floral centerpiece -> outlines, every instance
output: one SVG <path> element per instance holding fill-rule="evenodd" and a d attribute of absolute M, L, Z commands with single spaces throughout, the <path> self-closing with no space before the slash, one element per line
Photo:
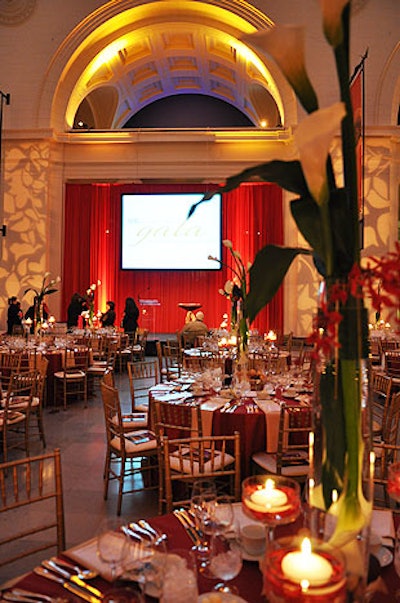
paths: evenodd
<path fill-rule="evenodd" d="M 43 303 L 46 296 L 54 293 L 59 290 L 53 286 L 61 282 L 61 278 L 59 276 L 54 279 L 48 280 L 50 276 L 50 272 L 46 272 L 43 278 L 41 287 L 39 288 L 30 287 L 24 291 L 24 295 L 31 291 L 34 293 L 34 322 L 33 326 L 34 330 L 34 334 L 36 335 L 40 332 L 43 321 Z"/>
<path fill-rule="evenodd" d="M 250 262 L 246 268 L 239 252 L 233 249 L 232 241 L 225 239 L 222 244 L 230 251 L 233 261 L 233 266 L 228 265 L 213 256 L 208 257 L 209 260 L 216 261 L 222 266 L 226 266 L 233 274 L 233 280 L 227 280 L 223 288 L 218 292 L 229 299 L 231 303 L 231 329 L 235 332 L 237 340 L 237 361 L 248 364 L 246 359 L 248 348 L 249 326 L 249 321 L 247 309 L 247 297 Z"/>
<path fill-rule="evenodd" d="M 383 304 L 398 308 L 400 301 L 400 245 L 382 259 L 372 258 L 362 264 L 360 254 L 360 230 L 355 131 L 349 84 L 350 0 L 320 0 L 325 37 L 333 50 L 340 92 L 340 101 L 328 108 L 319 108 L 318 99 L 305 68 L 303 28 L 295 26 L 278 26 L 245 37 L 245 41 L 272 56 L 289 82 L 308 115 L 297 127 L 293 135 L 298 157 L 290 161 L 274 160 L 248 169 L 228 179 L 221 192 L 231 191 L 243 182 L 256 179 L 275 183 L 297 196 L 290 204 L 291 213 L 299 230 L 309 245 L 307 249 L 267 245 L 258 253 L 250 270 L 250 284 L 246 300 L 246 311 L 251 322 L 276 293 L 289 267 L 298 254 L 310 254 L 324 284 L 313 339 L 319 361 L 319 414 L 321 429 L 322 468 L 312 502 L 336 516 L 331 542 L 337 546 L 345 546 L 354 541 L 357 535 L 370 521 L 372 505 L 365 492 L 362 472 L 365 443 L 363 435 L 362 412 L 366 394 L 365 379 L 368 350 L 368 323 L 365 301 L 368 296 L 377 312 Z M 343 178 L 343 185 L 339 185 L 330 153 L 330 147 L 340 127 L 342 159 L 334 166 Z M 213 196 L 211 191 L 201 202 Z"/>
<path fill-rule="evenodd" d="M 101 281 L 98 279 L 96 283 L 92 283 L 88 289 L 83 297 L 85 305 L 86 305 L 87 309 L 82 312 L 82 316 L 87 322 L 89 328 L 93 328 L 95 324 L 96 319 L 95 308 L 95 295 L 97 288 L 101 285 Z"/>

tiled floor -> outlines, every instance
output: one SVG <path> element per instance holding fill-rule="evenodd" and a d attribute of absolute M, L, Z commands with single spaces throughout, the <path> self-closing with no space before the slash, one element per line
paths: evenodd
<path fill-rule="evenodd" d="M 110 484 L 108 500 L 103 500 L 103 475 L 105 448 L 105 435 L 103 411 L 100 393 L 96 386 L 97 395 L 89 399 L 88 407 L 84 408 L 82 402 L 70 402 L 66 411 L 61 409 L 56 412 L 50 407 L 44 409 L 45 430 L 47 442 L 47 452 L 57 448 L 61 449 L 67 548 L 94 536 L 103 517 L 116 514 L 117 503 L 116 482 Z M 141 517 L 149 517 L 157 514 L 157 490 L 125 495 L 123 499 L 121 518 L 131 521 Z M 28 560 L 0 571 L 0 583 L 33 567 L 34 561 Z M 121 402 L 128 413 L 130 408 L 128 375 L 116 375 L 116 384 L 120 391 Z M 38 441 L 31 450 L 31 455 L 43 453 L 43 449 Z"/>

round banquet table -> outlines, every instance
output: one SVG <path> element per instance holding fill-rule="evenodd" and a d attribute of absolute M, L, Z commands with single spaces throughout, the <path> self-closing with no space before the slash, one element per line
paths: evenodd
<path fill-rule="evenodd" d="M 244 560 L 242 569 L 239 575 L 231 581 L 232 585 L 236 586 L 241 597 L 248 603 L 266 603 L 267 599 L 262 595 L 263 581 L 258 561 L 248 561 Z M 151 525 L 167 535 L 168 549 L 181 548 L 191 548 L 193 544 L 185 529 L 173 514 L 156 516 L 148 520 Z M 53 596 L 59 596 L 68 597 L 71 602 L 80 600 L 69 593 L 59 584 L 39 576 L 32 571 L 15 580 L 13 586 Z M 376 590 L 369 600 L 370 603 L 393 603 L 396 591 L 400 588 L 400 580 L 395 571 L 393 563 L 381 569 L 381 574 L 376 584 Z M 301 516 L 294 524 L 275 528 L 276 538 L 296 532 L 301 528 L 305 519 Z M 67 560 L 78 561 L 76 556 L 79 549 L 86 549 L 90 542 L 92 547 L 96 547 L 92 540 L 65 551 L 63 557 Z M 199 574 L 198 581 L 200 594 L 211 591 L 217 580 L 205 578 Z M 110 584 L 99 576 L 89 582 L 103 593 L 110 589 Z M 156 599 L 146 596 L 146 603 L 154 603 Z M 399 522 L 395 515 L 395 524 Z M 81 566 L 85 564 L 78 562 Z"/>
<path fill-rule="evenodd" d="M 253 406 L 253 399 L 242 398 L 241 405 L 237 407 L 233 413 L 221 412 L 219 409 L 213 412 L 212 427 L 212 435 L 232 435 L 236 430 L 240 435 L 241 463 L 241 478 L 243 479 L 251 474 L 251 460 L 254 453 L 265 450 L 266 444 L 266 422 L 264 412 L 257 410 L 250 413 L 246 410 L 248 405 Z"/>

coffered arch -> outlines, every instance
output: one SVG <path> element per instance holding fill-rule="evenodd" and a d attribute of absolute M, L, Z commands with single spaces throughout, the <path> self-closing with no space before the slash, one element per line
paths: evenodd
<path fill-rule="evenodd" d="M 164 97 L 184 93 L 206 94 L 230 103 L 246 115 L 255 126 L 275 127 L 286 122 L 287 106 L 291 111 L 294 105 L 292 92 L 274 65 L 270 65 L 265 57 L 261 58 L 239 40 L 243 35 L 273 25 L 267 16 L 245 2 L 219 0 L 214 2 L 157 0 L 153 2 L 127 2 L 109 3 L 104 11 L 100 9 L 91 15 L 74 30 L 54 58 L 50 69 L 54 70 L 64 62 L 53 97 L 51 119 L 53 128 L 61 131 L 74 128 L 79 120 L 90 127 L 100 129 L 120 129 L 130 117 L 149 104 Z M 118 6 L 120 12 L 110 15 L 110 4 Z"/>

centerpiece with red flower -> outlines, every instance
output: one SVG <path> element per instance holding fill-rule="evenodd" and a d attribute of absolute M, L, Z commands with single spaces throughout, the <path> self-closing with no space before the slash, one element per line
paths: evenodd
<path fill-rule="evenodd" d="M 331 544 L 342 547 L 352 558 L 352 597 L 355 602 L 362 590 L 356 578 L 359 572 L 360 582 L 365 578 L 363 556 L 358 547 L 363 541 L 361 534 L 369 525 L 372 509 L 372 493 L 367 490 L 373 483 L 370 473 L 368 419 L 364 416 L 367 409 L 367 362 L 369 350 L 366 298 L 378 313 L 384 304 L 400 310 L 400 245 L 382 259 L 361 260 L 360 225 L 355 127 L 350 92 L 349 48 L 351 0 L 320 0 L 324 34 L 333 51 L 341 100 L 329 107 L 321 108 L 304 63 L 304 31 L 302 27 L 277 25 L 267 30 L 245 36 L 244 41 L 273 57 L 308 115 L 295 129 L 293 135 L 293 150 L 297 156 L 289 161 L 275 160 L 246 169 L 238 175 L 229 178 L 220 191 L 227 192 L 245 182 L 257 179 L 276 183 L 297 196 L 290 203 L 291 214 L 308 247 L 303 248 L 268 245 L 257 254 L 249 272 L 249 288 L 246 299 L 246 309 L 249 320 L 253 321 L 261 309 L 273 298 L 293 261 L 299 254 L 311 254 L 322 283 L 319 309 L 311 339 L 315 344 L 316 388 L 315 409 L 315 464 L 309 490 L 309 501 L 312 506 L 331 516 L 329 539 Z M 341 135 L 341 158 L 333 163 L 330 148 L 340 128 Z M 206 201 L 214 194 L 215 190 L 208 193 L 202 201 Z"/>

